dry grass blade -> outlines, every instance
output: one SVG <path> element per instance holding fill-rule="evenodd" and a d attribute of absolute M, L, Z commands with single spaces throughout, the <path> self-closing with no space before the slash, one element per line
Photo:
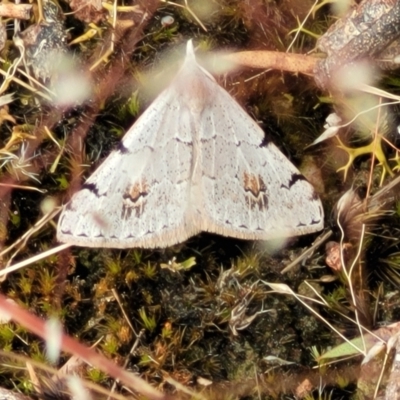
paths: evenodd
<path fill-rule="evenodd" d="M 51 255 L 56 254 L 70 247 L 72 247 L 68 244 L 63 244 L 51 249 L 30 258 L 26 260 L 19 262 L 4 269 L 0 270 L 0 277 L 3 277 L 10 273 L 41 260 L 46 258 L 50 256 Z"/>
<path fill-rule="evenodd" d="M 2 257 L 9 252 L 14 248 L 18 246 L 19 248 L 17 252 L 8 260 L 8 265 L 12 260 L 18 253 L 26 244 L 29 239 L 33 234 L 37 232 L 46 224 L 56 216 L 60 211 L 60 209 L 54 209 L 47 214 L 43 216 L 40 220 L 36 222 L 34 226 L 26 232 L 25 231 L 24 235 L 12 244 L 0 252 L 0 257 Z"/>

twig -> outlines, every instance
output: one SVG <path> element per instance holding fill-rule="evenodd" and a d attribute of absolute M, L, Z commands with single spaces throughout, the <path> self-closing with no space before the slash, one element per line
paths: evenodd
<path fill-rule="evenodd" d="M 63 244 L 54 248 L 39 254 L 28 259 L 20 262 L 4 269 L 0 271 L 0 277 L 7 275 L 7 274 L 15 271 L 26 266 L 34 263 L 48 257 L 49 256 L 57 253 L 70 247 L 72 246 L 69 244 Z"/>

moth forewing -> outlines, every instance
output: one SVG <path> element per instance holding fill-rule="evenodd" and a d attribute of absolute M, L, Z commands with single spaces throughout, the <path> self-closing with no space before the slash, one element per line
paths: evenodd
<path fill-rule="evenodd" d="M 65 207 L 60 218 L 58 229 L 58 237 L 60 241 L 83 246 L 98 247 L 165 247 L 182 241 L 199 232 L 185 218 L 189 202 L 190 168 L 192 157 L 192 135 L 191 118 L 188 112 L 177 112 L 180 104 L 176 97 L 165 90 L 142 115 L 126 134 L 117 150 L 113 151 Z M 170 113 L 175 115 L 169 122 Z"/>
<path fill-rule="evenodd" d="M 81 246 L 126 248 L 131 247 L 165 247 L 184 241 L 202 230 L 238 238 L 266 240 L 274 238 L 300 235 L 317 231 L 323 228 L 323 208 L 312 187 L 299 172 L 273 144 L 264 142 L 264 133 L 231 96 L 217 84 L 213 77 L 196 62 L 191 41 L 188 41 L 186 58 L 180 71 L 167 89 L 163 91 L 129 130 L 118 148 L 111 154 L 64 208 L 59 221 L 57 236 L 60 241 Z"/>
<path fill-rule="evenodd" d="M 258 125 L 226 91 L 215 83 L 213 87 L 213 101 L 203 110 L 202 123 L 199 131 L 201 147 L 199 151 L 201 159 L 202 173 L 197 183 L 202 187 L 198 191 L 205 194 L 202 198 L 203 202 L 200 209 L 204 210 L 201 221 L 201 230 L 203 230 L 244 239 L 260 239 L 265 240 L 281 237 L 295 236 L 317 231 L 323 228 L 323 211 L 321 203 L 313 188 L 299 172 L 273 144 L 264 140 L 264 133 Z"/>

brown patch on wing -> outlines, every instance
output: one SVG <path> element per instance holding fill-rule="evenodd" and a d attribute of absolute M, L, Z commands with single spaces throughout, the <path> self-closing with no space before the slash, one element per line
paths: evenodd
<path fill-rule="evenodd" d="M 257 206 L 259 210 L 263 210 L 267 208 L 268 204 L 268 197 L 266 191 L 266 186 L 260 175 L 256 175 L 245 172 L 243 176 L 243 185 L 246 195 L 246 201 L 250 208 L 253 209 Z"/>
<path fill-rule="evenodd" d="M 140 217 L 144 211 L 145 206 L 147 202 L 145 198 L 149 193 L 149 186 L 145 179 L 135 182 L 132 186 L 128 186 L 123 195 L 123 200 L 122 219 L 130 218 L 133 210 L 135 211 L 136 217 Z"/>

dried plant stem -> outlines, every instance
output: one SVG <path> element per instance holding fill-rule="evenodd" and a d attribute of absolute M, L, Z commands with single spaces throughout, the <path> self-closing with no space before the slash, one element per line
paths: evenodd
<path fill-rule="evenodd" d="M 167 400 L 169 397 L 156 390 L 149 384 L 135 375 L 121 368 L 112 360 L 108 359 L 89 347 L 83 345 L 74 339 L 63 333 L 61 340 L 61 348 L 62 350 L 80 357 L 87 363 L 101 370 L 114 378 L 119 380 L 147 398 L 151 400 Z M 14 303 L 9 302 L 5 296 L 0 295 L 0 309 L 4 314 L 9 316 L 12 320 L 45 340 L 47 339 L 46 323 L 47 322 L 30 313 Z"/>
<path fill-rule="evenodd" d="M 50 102 L 52 101 L 51 97 L 36 89 L 19 79 L 13 76 L 11 76 L 6 72 L 0 69 L 0 74 L 4 76 L 6 81 L 8 79 L 13 81 L 21 86 L 42 97 Z"/>
<path fill-rule="evenodd" d="M 53 210 L 42 217 L 36 224 L 17 240 L 11 245 L 2 251 L 0 253 L 0 257 L 2 257 L 9 252 L 14 248 L 18 246 L 18 250 L 14 253 L 8 261 L 8 266 L 12 260 L 18 253 L 26 244 L 28 240 L 34 233 L 38 231 L 50 220 L 56 216 L 60 212 L 60 208 Z"/>
<path fill-rule="evenodd" d="M 318 59 L 312 56 L 300 54 L 296 54 L 272 51 L 244 51 L 242 52 L 238 52 L 227 55 L 224 58 L 236 64 L 252 68 L 260 68 L 264 69 L 269 68 L 279 70 L 306 74 L 311 76 Z"/>
<path fill-rule="evenodd" d="M 0 277 L 4 276 L 21 268 L 34 263 L 48 257 L 49 256 L 57 253 L 70 247 L 72 245 L 68 244 L 63 244 L 54 248 L 39 254 L 26 260 L 20 262 L 11 266 L 0 271 Z"/>

